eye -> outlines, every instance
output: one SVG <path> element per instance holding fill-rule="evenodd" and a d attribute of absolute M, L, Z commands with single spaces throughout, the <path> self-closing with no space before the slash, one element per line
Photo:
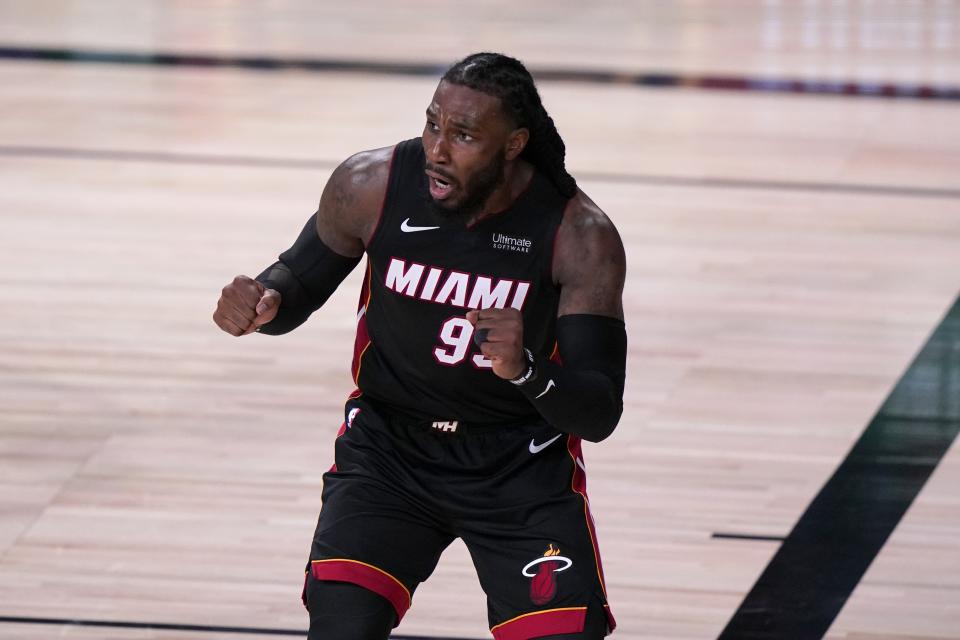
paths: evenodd
<path fill-rule="evenodd" d="M 469 142 L 474 140 L 474 137 L 467 133 L 463 132 L 459 132 L 457 135 L 458 139 L 459 139 L 464 142 Z"/>
<path fill-rule="evenodd" d="M 428 120 L 427 123 L 427 129 L 432 132 L 437 132 L 439 129 L 435 122 Z"/>

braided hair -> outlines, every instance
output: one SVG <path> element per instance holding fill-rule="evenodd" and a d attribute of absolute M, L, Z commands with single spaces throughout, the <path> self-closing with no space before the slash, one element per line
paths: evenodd
<path fill-rule="evenodd" d="M 565 170 L 565 146 L 551 118 L 544 108 L 531 75 L 519 60 L 497 53 L 482 52 L 470 55 L 450 67 L 441 79 L 452 84 L 464 86 L 500 99 L 502 107 L 518 126 L 529 129 L 529 139 L 521 155 L 548 177 L 562 195 L 569 198 L 574 196 L 577 190 L 576 180 Z"/>

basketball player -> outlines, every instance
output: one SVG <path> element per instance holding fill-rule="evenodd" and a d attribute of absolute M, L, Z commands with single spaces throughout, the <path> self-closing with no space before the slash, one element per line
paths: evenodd
<path fill-rule="evenodd" d="M 384 640 L 410 607 L 413 590 L 431 574 L 444 548 L 457 536 L 466 542 L 488 600 L 488 619 L 495 640 L 539 638 L 600 639 L 616 626 L 607 601 L 597 541 L 587 501 L 580 439 L 598 442 L 613 432 L 622 411 L 626 348 L 622 301 L 626 256 L 614 225 L 577 186 L 564 167 L 565 146 L 541 102 L 530 74 L 517 59 L 482 52 L 469 56 L 446 71 L 427 108 L 423 137 L 350 157 L 331 174 L 316 211 L 290 249 L 254 280 L 240 275 L 223 289 L 213 320 L 231 335 L 281 334 L 300 326 L 367 254 L 352 372 L 358 389 L 347 402 L 332 469 L 324 476 L 323 503 L 310 554 L 303 597 L 310 614 L 309 638 L 317 640 Z"/>

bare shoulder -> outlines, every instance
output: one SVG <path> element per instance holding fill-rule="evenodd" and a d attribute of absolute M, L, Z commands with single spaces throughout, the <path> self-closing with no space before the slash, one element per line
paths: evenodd
<path fill-rule="evenodd" d="M 553 262 L 554 279 L 561 289 L 559 315 L 586 313 L 623 318 L 622 295 L 626 270 L 626 259 L 623 244 L 616 227 L 606 214 L 583 191 L 578 191 L 568 204 L 558 231 Z"/>
<path fill-rule="evenodd" d="M 377 224 L 388 184 L 390 164 L 395 147 L 391 146 L 357 153 L 345 160 L 333 171 L 323 191 L 317 213 L 317 233 L 330 248 L 344 255 L 360 255 Z"/>
<path fill-rule="evenodd" d="M 346 180 L 356 187 L 363 188 L 371 183 L 380 181 L 385 188 L 389 171 L 389 167 L 395 146 L 390 146 L 359 152 L 344 160 L 335 170 L 330 179 Z"/>

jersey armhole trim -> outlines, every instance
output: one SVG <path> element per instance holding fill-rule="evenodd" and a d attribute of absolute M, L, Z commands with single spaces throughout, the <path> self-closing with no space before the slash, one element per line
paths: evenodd
<path fill-rule="evenodd" d="M 547 267 L 547 276 L 546 281 L 556 289 L 560 288 L 559 284 L 554 281 L 554 262 L 556 258 L 556 250 L 560 229 L 566 216 L 568 210 L 574 198 L 569 198 L 563 209 L 560 220 L 555 229 L 549 257 L 546 263 Z"/>

